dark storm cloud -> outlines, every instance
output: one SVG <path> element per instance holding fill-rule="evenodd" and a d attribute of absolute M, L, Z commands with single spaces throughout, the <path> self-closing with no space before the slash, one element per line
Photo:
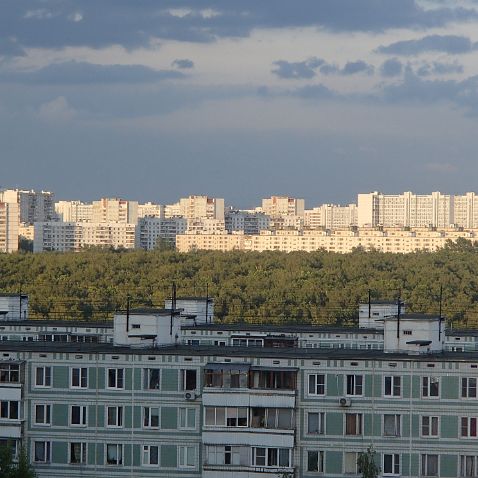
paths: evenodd
<path fill-rule="evenodd" d="M 172 62 L 171 66 L 181 69 L 189 69 L 194 68 L 194 63 L 192 60 L 188 59 L 176 59 Z"/>
<path fill-rule="evenodd" d="M 387 60 L 381 65 L 380 70 L 382 76 L 387 77 L 393 77 L 401 75 L 403 69 L 403 65 L 402 64 L 398 59 L 392 58 Z"/>
<path fill-rule="evenodd" d="M 29 47 L 59 48 L 67 46 L 87 46 L 97 48 L 117 44 L 129 49 L 149 45 L 151 38 L 170 39 L 183 41 L 206 42 L 223 37 L 245 37 L 255 28 L 318 27 L 334 31 L 364 31 L 379 32 L 391 28 L 421 28 L 438 27 L 450 23 L 478 18 L 476 10 L 460 8 L 446 8 L 424 9 L 413 0 L 301 0 L 295 3 L 288 0 L 275 0 L 272 9 L 270 0 L 143 0 L 134 1 L 127 0 L 17 0 L 1 2 L 0 10 L 0 30 L 3 39 L 16 38 L 20 48 Z M 179 15 L 170 9 L 182 9 Z"/>
<path fill-rule="evenodd" d="M 419 39 L 399 41 L 386 46 L 380 46 L 376 51 L 382 53 L 408 56 L 417 55 L 425 52 L 436 51 L 451 54 L 460 54 L 467 53 L 476 49 L 476 44 L 472 43 L 470 39 L 466 37 L 453 35 L 430 35 Z"/>
<path fill-rule="evenodd" d="M 290 62 L 283 60 L 274 61 L 275 69 L 271 70 L 273 74 L 283 79 L 306 79 L 313 78 L 316 74 L 316 69 L 320 66 L 325 63 L 324 60 L 317 58 L 313 58 L 300 62 Z"/>
<path fill-rule="evenodd" d="M 169 70 L 156 70 L 140 65 L 101 65 L 84 62 L 68 61 L 69 62 L 54 63 L 40 69 L 32 71 L 17 72 L 6 72 L 0 73 L 0 82 L 7 83 L 19 83 L 43 85 L 64 84 L 82 84 L 137 83 L 154 82 L 166 79 L 185 77 L 183 73 Z"/>

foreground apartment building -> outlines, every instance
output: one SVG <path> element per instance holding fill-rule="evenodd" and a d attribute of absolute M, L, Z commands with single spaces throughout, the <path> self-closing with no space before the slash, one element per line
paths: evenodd
<path fill-rule="evenodd" d="M 25 446 L 39 477 L 206 477 L 210 478 L 329 477 L 358 476 L 357 455 L 373 444 L 382 476 L 423 477 L 473 477 L 478 475 L 478 352 L 475 347 L 476 333 L 445 330 L 445 321 L 434 315 L 401 313 L 404 307 L 380 303 L 361 306 L 361 328 L 331 328 L 308 326 L 225 325 L 211 323 L 211 298 L 187 298 L 171 309 L 138 309 L 116 314 L 113 323 L 84 323 L 20 320 L 8 306 L 8 295 L 0 306 L 10 311 L 0 325 L 0 440 L 13 440 L 14 447 Z M 188 302 L 194 306 L 195 314 L 188 313 Z"/>

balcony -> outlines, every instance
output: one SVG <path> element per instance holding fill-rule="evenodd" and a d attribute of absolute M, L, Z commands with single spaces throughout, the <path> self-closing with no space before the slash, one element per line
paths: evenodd
<path fill-rule="evenodd" d="M 217 465 L 204 463 L 203 468 L 203 472 L 202 476 L 205 478 L 221 478 L 225 477 L 238 478 L 262 478 L 266 475 L 276 477 L 280 476 L 284 473 L 288 473 L 291 477 L 295 476 L 295 467 L 265 467 L 255 466 L 233 465 Z"/>

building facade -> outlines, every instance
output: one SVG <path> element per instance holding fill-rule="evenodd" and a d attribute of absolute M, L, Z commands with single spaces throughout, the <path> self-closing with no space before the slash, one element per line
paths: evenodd
<path fill-rule="evenodd" d="M 19 239 L 19 208 L 17 203 L 0 202 L 0 252 L 9 253 L 18 251 Z"/>

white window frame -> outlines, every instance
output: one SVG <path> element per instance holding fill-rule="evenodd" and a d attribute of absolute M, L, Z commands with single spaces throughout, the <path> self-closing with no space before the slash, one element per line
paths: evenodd
<path fill-rule="evenodd" d="M 197 451 L 195 446 L 187 445 L 178 445 L 177 455 L 178 457 L 178 469 L 193 469 L 196 467 L 197 455 Z M 188 450 L 192 450 L 193 455 L 193 459 L 191 464 L 188 460 L 189 457 Z"/>
<path fill-rule="evenodd" d="M 364 397 L 364 374 L 345 374 L 345 395 L 351 397 Z M 349 394 L 349 376 L 350 378 L 350 389 L 351 389 Z M 359 381 L 361 383 L 356 383 Z M 360 380 L 357 379 L 360 377 Z"/>
<path fill-rule="evenodd" d="M 384 476 L 399 476 L 401 473 L 401 458 L 399 453 L 383 453 L 382 462 L 383 477 Z M 386 456 L 391 456 L 392 458 L 391 466 L 393 471 L 389 472 L 385 472 L 385 460 Z M 396 471 L 396 468 L 398 468 L 398 471 Z"/>
<path fill-rule="evenodd" d="M 46 440 L 34 440 L 33 443 L 33 452 L 32 454 L 33 458 L 33 462 L 38 464 L 45 463 L 50 463 L 51 461 L 51 442 Z M 44 447 L 44 449 L 43 458 L 37 460 L 36 447 L 41 443 L 42 443 Z"/>
<path fill-rule="evenodd" d="M 325 434 L 325 412 L 317 411 L 308 411 L 307 414 L 307 434 L 310 435 L 314 436 L 321 435 Z M 318 427 L 319 431 L 317 432 L 311 432 L 309 426 L 309 416 L 313 414 L 317 414 L 318 416 Z"/>
<path fill-rule="evenodd" d="M 17 421 L 20 420 L 21 414 L 21 402 L 17 400 L 1 400 L 0 403 L 0 407 L 3 412 L 4 406 L 3 404 L 6 404 L 7 416 L 2 416 L 0 412 L 0 420 L 13 420 Z M 17 417 L 13 417 L 11 416 L 12 412 L 12 403 L 16 404 Z"/>
<path fill-rule="evenodd" d="M 69 425 L 73 427 L 86 427 L 88 422 L 87 420 L 88 408 L 86 405 L 70 405 L 69 410 Z M 80 419 L 80 423 L 73 424 L 73 409 L 75 408 L 79 408 L 80 413 L 79 415 Z"/>
<path fill-rule="evenodd" d="M 460 384 L 461 388 L 460 393 L 460 397 L 463 399 L 472 400 L 476 400 L 478 397 L 478 378 L 476 377 L 461 377 Z M 470 386 L 470 381 L 474 381 L 474 386 Z M 470 397 L 470 391 L 471 391 L 474 390 L 474 397 L 472 394 Z M 465 388 L 466 393 L 464 396 L 463 392 Z"/>
<path fill-rule="evenodd" d="M 325 471 L 325 452 L 322 450 L 314 450 L 308 449 L 305 453 L 305 464 L 304 469 L 306 473 L 314 473 L 323 474 Z M 309 453 L 317 453 L 317 466 L 318 464 L 317 470 L 310 470 L 309 467 Z"/>
<path fill-rule="evenodd" d="M 398 375 L 385 375 L 383 384 L 384 382 L 383 396 L 389 398 L 400 398 L 402 395 L 402 377 Z M 387 380 L 390 380 L 390 393 L 387 394 Z M 397 386 L 398 388 L 398 395 L 396 391 Z M 398 381 L 398 385 L 394 382 Z"/>
<path fill-rule="evenodd" d="M 157 367 L 146 367 L 148 368 L 143 368 L 143 390 L 148 391 L 159 391 L 161 386 L 161 368 Z M 157 370 L 158 372 L 158 386 L 154 388 L 149 388 L 148 383 L 149 385 L 149 381 L 150 371 L 152 370 Z"/>
<path fill-rule="evenodd" d="M 198 389 L 199 385 L 199 374 L 197 369 L 195 368 L 183 368 L 179 370 L 180 376 L 180 390 L 183 391 L 194 391 Z M 195 372 L 195 388 L 186 388 L 187 378 L 187 372 L 189 372 L 190 371 Z"/>
<path fill-rule="evenodd" d="M 87 443 L 85 442 L 77 442 L 73 441 L 75 442 L 69 442 L 68 451 L 68 463 L 72 465 L 85 465 L 87 462 Z M 72 462 L 72 446 L 76 444 L 80 444 L 80 461 L 76 462 Z"/>
<path fill-rule="evenodd" d="M 123 428 L 124 426 L 124 406 L 109 406 L 109 405 L 105 407 L 105 420 L 106 428 Z M 110 425 L 109 420 L 109 409 L 113 409 L 115 410 L 114 415 L 115 419 L 115 423 Z"/>
<path fill-rule="evenodd" d="M 400 437 L 402 433 L 402 427 L 401 418 L 402 418 L 401 414 L 388 413 L 384 413 L 383 416 L 383 426 L 382 433 L 383 437 Z M 386 434 L 385 429 L 385 421 L 387 416 L 389 416 L 393 417 L 394 426 L 396 431 L 398 431 L 398 434 L 396 433 L 392 435 L 388 434 Z"/>
<path fill-rule="evenodd" d="M 161 411 L 160 407 L 156 406 L 143 406 L 142 409 L 143 413 L 142 420 L 142 427 L 145 429 L 160 429 L 160 415 Z M 152 418 L 151 410 L 153 409 L 157 410 L 158 416 L 158 425 L 152 425 L 151 422 L 151 416 Z M 146 423 L 146 419 L 148 419 L 148 423 Z"/>
<path fill-rule="evenodd" d="M 310 396 L 326 396 L 326 375 L 323 373 L 309 373 L 307 381 L 307 394 Z M 322 382 L 321 384 L 318 377 L 322 377 Z"/>
<path fill-rule="evenodd" d="M 70 370 L 70 388 L 73 389 L 87 389 L 88 387 L 88 367 L 72 367 Z M 74 379 L 75 371 L 78 371 L 78 385 L 74 385 Z"/>
<path fill-rule="evenodd" d="M 348 451 L 343 453 L 343 474 L 346 475 L 357 475 L 358 473 L 358 466 L 357 462 L 358 458 L 358 452 L 352 451 Z M 350 455 L 348 454 L 353 454 L 354 456 L 354 470 L 352 471 L 347 471 L 346 466 L 347 461 L 346 460 L 346 455 Z"/>
<path fill-rule="evenodd" d="M 440 378 L 437 376 L 421 376 L 421 397 L 424 399 L 428 399 L 435 400 L 440 399 L 440 388 L 441 390 L 440 382 Z M 433 382 L 438 384 L 438 395 L 431 395 L 432 387 Z"/>
<path fill-rule="evenodd" d="M 440 436 L 440 417 L 436 415 L 421 415 L 420 418 L 420 435 L 421 437 L 432 438 L 439 438 Z M 423 433 L 424 423 L 424 419 L 428 419 L 429 423 L 428 424 L 429 434 L 425 434 Z M 437 434 L 432 434 L 433 428 L 433 423 L 434 419 L 436 419 L 437 425 Z"/>
<path fill-rule="evenodd" d="M 461 478 L 473 478 L 478 476 L 478 455 L 459 455 L 458 466 L 458 476 Z M 466 460 L 472 459 L 472 468 L 471 474 L 466 473 L 467 465 Z"/>
<path fill-rule="evenodd" d="M 459 435 L 457 435 L 461 438 L 475 440 L 478 438 L 478 417 L 472 416 L 460 416 L 459 423 Z M 471 424 L 473 420 L 474 422 L 475 435 L 471 435 L 471 431 L 472 427 Z M 466 421 L 466 428 L 467 432 L 464 436 L 463 431 L 463 421 Z"/>
<path fill-rule="evenodd" d="M 178 429 L 187 429 L 192 430 L 196 429 L 196 409 L 191 407 L 179 407 L 178 412 Z M 193 427 L 188 426 L 188 414 L 192 412 L 190 411 L 194 412 L 194 423 Z"/>
<path fill-rule="evenodd" d="M 106 388 L 109 390 L 124 390 L 125 388 L 125 369 L 120 367 L 121 368 L 107 368 L 106 371 Z M 114 372 L 114 385 L 110 385 L 109 379 L 110 375 L 110 371 Z M 121 386 L 118 386 L 118 384 L 121 379 Z"/>
<path fill-rule="evenodd" d="M 123 444 L 113 443 L 106 443 L 105 446 L 105 465 L 110 466 L 123 466 L 124 464 L 124 455 Z M 108 463 L 108 447 L 116 447 L 116 455 L 118 458 L 117 462 L 113 463 Z"/>
<path fill-rule="evenodd" d="M 437 453 L 422 454 L 420 456 L 420 476 L 423 477 L 440 477 L 440 455 Z M 428 461 L 430 457 L 437 457 L 437 474 L 430 475 L 426 473 L 423 473 L 423 469 L 428 467 Z"/>
<path fill-rule="evenodd" d="M 52 366 L 35 366 L 34 384 L 35 388 L 51 388 L 53 380 L 52 379 Z M 39 371 L 41 374 L 41 383 L 39 383 Z"/>
<path fill-rule="evenodd" d="M 265 447 L 267 446 L 261 447 L 255 446 L 251 448 L 251 462 L 253 467 L 268 468 L 292 468 L 292 458 L 291 451 L 292 449 L 284 447 Z M 257 464 L 257 449 L 265 449 L 265 465 Z M 288 450 L 288 465 L 280 465 L 280 456 L 281 450 Z M 277 454 L 277 464 L 269 464 L 269 450 L 273 450 L 271 449 L 276 450 Z"/>
<path fill-rule="evenodd" d="M 347 413 L 345 414 L 344 425 L 344 431 L 343 435 L 346 436 L 363 436 L 364 418 L 364 414 L 362 413 L 358 413 L 352 412 L 354 413 Z M 347 431 L 347 416 L 355 416 L 355 433 L 348 434 Z"/>
<path fill-rule="evenodd" d="M 160 453 L 161 449 L 160 445 L 143 445 L 142 450 L 142 462 L 143 466 L 152 467 L 159 467 L 160 465 Z M 157 459 L 158 463 L 151 463 L 151 448 L 156 448 L 158 452 L 157 457 Z"/>
<path fill-rule="evenodd" d="M 51 404 L 39 403 L 33 403 L 33 413 L 32 413 L 34 420 L 34 425 L 36 426 L 49 427 L 51 426 L 52 410 L 52 406 Z M 38 422 L 37 419 L 37 407 L 41 407 L 43 408 L 44 420 L 43 422 Z"/>

